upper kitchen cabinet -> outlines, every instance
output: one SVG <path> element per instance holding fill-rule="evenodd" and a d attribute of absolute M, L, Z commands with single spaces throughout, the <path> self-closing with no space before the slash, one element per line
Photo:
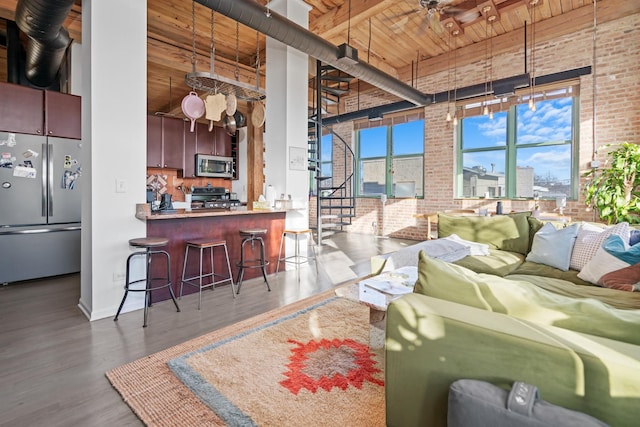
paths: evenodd
<path fill-rule="evenodd" d="M 208 154 L 227 157 L 231 156 L 231 137 L 225 132 L 224 128 L 215 125 L 211 131 L 208 130 L 208 123 L 196 123 L 197 153 L 204 154 Z"/>
<path fill-rule="evenodd" d="M 34 89 L 27 87 L 9 83 L 0 83 L 0 131 L 29 134 L 44 135 L 44 112 L 43 114 L 44 98 L 43 91 Z"/>
<path fill-rule="evenodd" d="M 190 178 L 195 177 L 195 156 L 197 152 L 197 132 L 190 132 L 190 122 L 184 121 L 184 161 L 185 163 L 184 168 L 183 177 Z"/>
<path fill-rule="evenodd" d="M 81 97 L 52 91 L 44 91 L 45 135 L 71 139 L 82 139 L 81 128 Z"/>
<path fill-rule="evenodd" d="M 163 167 L 179 169 L 184 169 L 184 143 L 185 131 L 184 120 L 175 118 L 163 117 L 162 122 Z"/>
<path fill-rule="evenodd" d="M 162 154 L 162 117 L 153 115 L 147 115 L 147 167 L 162 167 Z"/>
<path fill-rule="evenodd" d="M 147 166 L 157 168 L 169 168 L 182 170 L 184 167 L 184 121 L 181 119 L 149 115 L 147 117 Z"/>

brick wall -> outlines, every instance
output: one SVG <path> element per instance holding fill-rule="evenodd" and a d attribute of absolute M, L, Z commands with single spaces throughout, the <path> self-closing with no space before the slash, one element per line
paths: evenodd
<path fill-rule="evenodd" d="M 414 214 L 447 209 L 487 207 L 491 210 L 495 209 L 495 202 L 481 199 L 454 199 L 454 128 L 444 120 L 447 110 L 446 102 L 425 107 L 425 199 L 388 199 L 383 211 L 380 199 L 357 199 L 357 216 L 347 231 L 372 234 L 374 220 L 378 225 L 377 233 L 401 238 L 422 239 L 426 236 L 426 225 L 424 220 L 413 218 Z M 597 26 L 596 98 L 596 146 L 625 141 L 640 143 L 640 42 L 640 14 L 635 14 Z M 592 28 L 537 44 L 535 75 L 544 75 L 592 65 Z M 579 168 L 581 173 L 587 170 L 594 155 L 592 134 L 593 112 L 593 74 L 580 77 L 579 120 Z M 512 51 L 492 58 L 494 80 L 523 74 L 523 48 L 519 46 Z M 345 107 L 348 112 L 397 100 L 383 92 L 377 90 L 371 93 L 345 99 Z M 484 78 L 484 61 L 461 65 L 464 61 L 460 58 L 457 74 L 458 87 L 482 83 Z M 423 91 L 431 93 L 447 90 L 447 70 L 418 79 L 418 87 Z M 584 197 L 581 193 L 577 201 L 568 201 L 565 213 L 578 220 L 594 220 L 594 214 L 584 205 Z M 504 211 L 533 209 L 533 200 L 503 200 Z M 352 142 L 353 126 L 346 122 L 336 127 L 345 140 Z M 556 205 L 550 201 L 543 201 L 540 209 L 551 212 Z M 604 162 L 604 154 L 601 149 L 594 157 Z M 315 212 L 309 217 L 315 225 Z M 580 183 L 581 189 L 585 181 L 581 177 Z"/>

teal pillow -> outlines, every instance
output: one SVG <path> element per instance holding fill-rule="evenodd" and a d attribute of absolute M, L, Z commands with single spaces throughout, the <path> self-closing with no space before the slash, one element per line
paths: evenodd
<path fill-rule="evenodd" d="M 418 279 L 413 292 L 429 296 L 511 316 L 526 320 L 639 345 L 640 341 L 640 310 L 627 310 L 617 309 L 595 299 L 570 297 L 547 291 L 527 282 L 507 279 L 487 274 L 477 274 L 466 268 L 431 258 L 422 251 L 419 256 Z"/>
<path fill-rule="evenodd" d="M 565 271 L 569 270 L 572 252 L 579 229 L 579 224 L 576 223 L 561 229 L 556 229 L 551 223 L 546 223 L 534 236 L 531 250 L 527 256 L 526 261 L 543 264 Z"/>

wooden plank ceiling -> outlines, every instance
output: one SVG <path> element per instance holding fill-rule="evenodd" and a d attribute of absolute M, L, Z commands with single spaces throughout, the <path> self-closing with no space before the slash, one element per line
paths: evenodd
<path fill-rule="evenodd" d="M 420 76 L 432 71 L 435 63 L 446 63 L 449 39 L 453 48 L 469 50 L 474 46 L 484 53 L 483 42 L 488 35 L 505 39 L 512 35 L 510 44 L 521 39 L 525 22 L 531 22 L 528 0 L 304 0 L 313 8 L 310 12 L 310 31 L 336 45 L 347 42 L 358 50 L 359 59 L 391 75 L 410 83 L 416 67 Z M 183 77 L 193 69 L 192 58 L 192 11 L 195 11 L 196 70 L 209 72 L 211 45 L 211 10 L 188 0 L 156 0 L 148 2 L 147 30 L 148 34 L 148 113 L 163 112 L 180 113 L 180 101 L 189 91 Z M 217 13 L 214 17 L 213 45 L 215 49 L 215 72 L 229 78 L 234 78 L 237 70 L 239 80 L 255 85 L 257 52 L 261 53 L 261 79 L 264 79 L 264 63 L 265 36 L 240 24 L 236 38 L 236 22 Z M 592 0 L 538 0 L 535 15 L 536 23 L 565 15 L 569 17 L 578 10 L 591 10 Z M 77 1 L 64 25 L 75 40 L 81 40 L 81 0 Z M 0 18 L 13 20 L 17 0 L 0 0 Z M 488 15 L 496 14 L 497 18 L 488 31 L 483 11 L 489 7 Z M 572 19 L 564 21 L 563 33 L 571 32 Z M 460 30 L 459 36 L 450 38 L 448 30 Z M 597 3 L 625 3 L 619 0 L 602 0 Z M 445 28 L 447 22 L 453 24 L 449 29 Z M 266 0 L 257 0 L 265 6 Z"/>

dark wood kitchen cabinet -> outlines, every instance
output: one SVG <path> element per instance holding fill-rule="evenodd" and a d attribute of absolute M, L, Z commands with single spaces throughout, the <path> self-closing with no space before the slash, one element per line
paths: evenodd
<path fill-rule="evenodd" d="M 38 90 L 27 87 L 9 83 L 0 83 L 0 131 L 29 134 L 40 135 L 44 135 L 44 95 L 42 90 Z"/>
<path fill-rule="evenodd" d="M 185 134 L 184 129 L 184 120 L 176 118 L 162 117 L 162 125 L 163 167 L 179 169 L 184 170 L 184 138 Z"/>
<path fill-rule="evenodd" d="M 81 97 L 52 91 L 44 91 L 45 135 L 71 139 L 82 139 L 81 128 Z"/>
<path fill-rule="evenodd" d="M 184 123 L 183 119 L 165 117 L 152 115 L 147 115 L 147 166 L 157 168 L 169 168 L 182 170 L 184 167 Z"/>
<path fill-rule="evenodd" d="M 162 116 L 148 115 L 147 118 L 147 167 L 162 167 L 162 125 Z"/>
<path fill-rule="evenodd" d="M 209 132 L 207 123 L 196 123 L 197 153 L 229 157 L 231 154 L 231 138 L 222 127 L 216 126 Z"/>
<path fill-rule="evenodd" d="M 183 177 L 188 178 L 195 177 L 195 155 L 197 152 L 197 143 L 196 132 L 190 132 L 190 122 L 184 122 L 184 168 Z"/>

